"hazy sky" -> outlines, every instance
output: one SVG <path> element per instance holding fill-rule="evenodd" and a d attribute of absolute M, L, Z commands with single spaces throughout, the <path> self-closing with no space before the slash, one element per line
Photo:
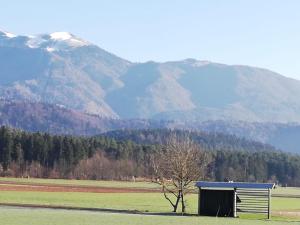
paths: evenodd
<path fill-rule="evenodd" d="M 159 61 L 178 60 L 186 58 L 193 58 L 231 64 L 243 64 L 268 68 L 288 76 L 300 79 L 300 1 L 296 0 L 190 0 L 109 0 L 105 1 L 97 0 L 81 0 L 76 1 L 66 0 L 50 0 L 46 1 L 30 0 L 0 0 L 0 29 L 9 31 L 18 34 L 30 34 L 45 33 L 57 31 L 67 31 L 88 40 L 117 55 L 135 62 L 141 62 L 151 60 Z"/>

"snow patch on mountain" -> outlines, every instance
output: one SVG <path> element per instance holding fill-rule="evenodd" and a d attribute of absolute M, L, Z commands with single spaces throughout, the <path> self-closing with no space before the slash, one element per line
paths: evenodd
<path fill-rule="evenodd" d="M 0 30 L 0 35 L 1 33 L 8 38 L 13 38 L 18 37 L 14 34 L 9 32 L 3 31 Z"/>
<path fill-rule="evenodd" d="M 7 37 L 12 38 L 13 38 L 17 36 L 11 33 L 7 32 L 5 33 Z"/>
<path fill-rule="evenodd" d="M 70 33 L 66 32 L 55 32 L 50 34 L 51 39 L 58 40 L 67 40 L 72 38 L 72 35 Z"/>
<path fill-rule="evenodd" d="M 42 46 L 42 44 L 46 42 L 46 40 L 41 37 L 43 36 L 28 36 L 28 40 L 26 44 L 28 47 L 33 48 L 38 48 Z"/>
<path fill-rule="evenodd" d="M 26 36 L 27 40 L 25 44 L 27 47 L 32 48 L 42 48 L 49 52 L 59 51 L 63 50 L 67 50 L 71 48 L 81 47 L 91 45 L 90 43 L 79 38 L 67 32 L 54 32 L 49 35 L 45 34 L 38 35 L 34 36 Z"/>
<path fill-rule="evenodd" d="M 90 43 L 79 38 L 67 32 L 55 32 L 50 34 L 50 39 L 56 42 L 60 42 L 62 41 L 66 43 L 68 43 L 69 46 L 75 47 L 79 47 L 83 46 L 90 45 Z"/>

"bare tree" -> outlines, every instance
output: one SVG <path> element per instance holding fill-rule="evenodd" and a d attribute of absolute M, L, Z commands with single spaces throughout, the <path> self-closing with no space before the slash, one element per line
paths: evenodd
<path fill-rule="evenodd" d="M 161 185 L 164 196 L 173 207 L 173 212 L 176 212 L 179 204 L 181 201 L 181 212 L 184 213 L 186 208 L 185 203 L 185 195 L 189 193 L 193 190 L 195 190 L 194 186 L 194 182 L 204 177 L 207 165 L 209 161 L 207 154 L 187 136 L 183 137 L 179 137 L 173 134 L 167 141 L 160 151 L 155 154 L 152 159 L 154 174 L 153 182 L 157 183 Z"/>

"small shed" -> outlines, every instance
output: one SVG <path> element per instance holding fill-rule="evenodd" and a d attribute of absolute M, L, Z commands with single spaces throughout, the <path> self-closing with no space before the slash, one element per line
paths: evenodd
<path fill-rule="evenodd" d="M 228 217 L 237 217 L 239 213 L 258 213 L 267 214 L 268 219 L 270 219 L 271 209 L 271 190 L 276 186 L 272 183 L 256 183 L 234 182 L 210 182 L 200 181 L 195 184 L 199 188 L 198 205 L 198 215 Z"/>

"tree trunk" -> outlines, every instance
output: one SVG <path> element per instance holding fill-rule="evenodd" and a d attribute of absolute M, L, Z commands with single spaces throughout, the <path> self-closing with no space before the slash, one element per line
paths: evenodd
<path fill-rule="evenodd" d="M 180 191 L 179 194 L 177 196 L 177 198 L 175 203 L 175 205 L 169 197 L 168 197 L 164 186 L 163 189 L 164 196 L 169 202 L 172 206 L 173 208 L 173 212 L 176 212 L 177 210 L 180 198 Z"/>
<path fill-rule="evenodd" d="M 181 197 L 182 209 L 182 214 L 185 213 L 185 205 L 183 193 L 181 193 Z"/>
<path fill-rule="evenodd" d="M 174 209 L 173 212 L 176 212 L 178 207 L 179 201 L 181 196 L 181 192 L 179 190 L 179 193 L 177 197 L 176 202 L 174 205 Z"/>

